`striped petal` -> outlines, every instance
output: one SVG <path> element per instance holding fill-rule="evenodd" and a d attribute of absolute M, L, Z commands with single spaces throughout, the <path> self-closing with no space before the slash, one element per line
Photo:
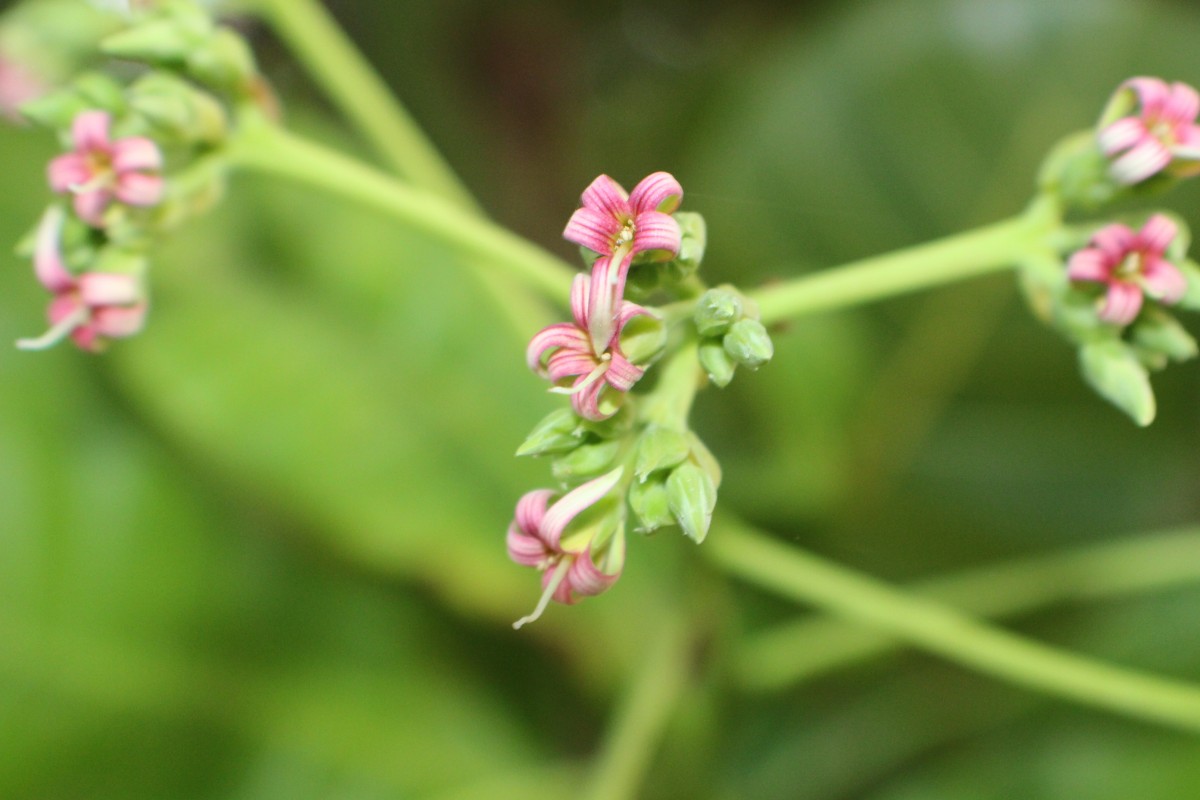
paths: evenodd
<path fill-rule="evenodd" d="M 128 305 L 136 303 L 141 299 L 141 292 L 137 279 L 130 275 L 110 273 L 86 273 L 78 279 L 80 297 L 85 304 L 92 307 L 119 305 Z"/>
<path fill-rule="evenodd" d="M 1175 82 L 1170 87 L 1168 96 L 1163 105 L 1160 115 L 1163 120 L 1174 125 L 1184 125 L 1195 122 L 1197 115 L 1200 111 L 1200 98 L 1195 89 L 1185 83 Z"/>
<path fill-rule="evenodd" d="M 92 312 L 91 325 L 99 335 L 108 338 L 123 338 L 135 335 L 143 330 L 147 307 L 145 302 L 130 306 L 114 307 L 105 307 L 96 309 Z"/>
<path fill-rule="evenodd" d="M 677 210 L 682 201 L 683 191 L 678 181 L 669 173 L 660 171 L 647 176 L 635 186 L 630 195 L 629 203 L 633 212 L 639 214 L 649 211 L 657 211 L 669 214 Z"/>
<path fill-rule="evenodd" d="M 563 233 L 563 237 L 567 240 L 603 255 L 611 254 L 615 246 L 615 238 L 622 228 L 622 222 L 615 216 L 587 206 L 576 210 L 571 216 Z"/>
<path fill-rule="evenodd" d="M 49 163 L 47 169 L 47 176 L 48 182 L 53 191 L 60 194 L 71 192 L 72 188 L 86 184 L 92 177 L 90 168 L 85 157 L 77 152 L 70 152 L 53 158 Z"/>
<path fill-rule="evenodd" d="M 155 142 L 145 137 L 129 137 L 114 142 L 111 146 L 111 161 L 113 169 L 119 173 L 131 171 L 157 170 L 162 168 L 163 158 L 160 150 Z"/>
<path fill-rule="evenodd" d="M 581 196 L 583 207 L 614 218 L 633 216 L 628 196 L 620 185 L 608 176 L 601 174 L 584 191 Z"/>
<path fill-rule="evenodd" d="M 1115 266 L 1118 263 L 1097 248 L 1086 248 L 1075 253 L 1070 257 L 1067 267 L 1067 275 L 1072 280 L 1106 283 L 1110 280 Z"/>
<path fill-rule="evenodd" d="M 117 175 L 116 184 L 113 191 L 119 201 L 126 204 L 136 206 L 151 206 L 160 202 L 165 192 L 165 184 L 163 179 L 156 175 L 149 175 L 137 172 L 124 172 Z"/>
<path fill-rule="evenodd" d="M 644 374 L 644 370 L 632 364 L 618 350 L 612 353 L 609 367 L 605 374 L 605 381 L 615 389 L 622 392 L 628 392 Z"/>
<path fill-rule="evenodd" d="M 1137 235 L 1133 247 L 1147 254 L 1162 255 L 1178 234 L 1178 228 L 1175 222 L 1165 215 L 1156 214 L 1149 218 Z"/>
<path fill-rule="evenodd" d="M 1110 173 L 1117 182 L 1127 185 L 1136 184 L 1158 173 L 1171 162 L 1171 153 L 1163 143 L 1152 137 L 1146 137 L 1110 164 Z"/>
<path fill-rule="evenodd" d="M 65 214 L 59 206 L 51 206 L 44 213 L 37 229 L 33 259 L 35 274 L 39 281 L 46 289 L 57 294 L 67 291 L 75 286 L 75 279 L 66 268 L 61 255 L 59 239 Z"/>
<path fill-rule="evenodd" d="M 582 512 L 596 503 L 611 491 L 621 479 L 624 467 L 618 467 L 612 471 L 584 483 L 568 492 L 547 509 L 539 527 L 540 537 L 556 550 L 563 531 L 570 522 Z"/>
<path fill-rule="evenodd" d="M 1173 264 L 1165 259 L 1154 257 L 1149 257 L 1144 260 L 1142 272 L 1142 286 L 1147 294 L 1158 301 L 1168 304 L 1175 304 L 1183 297 L 1187 290 L 1187 282 L 1181 271 Z"/>
<path fill-rule="evenodd" d="M 576 326 L 566 323 L 555 323 L 545 328 L 534 336 L 527 348 L 526 355 L 527 364 L 532 371 L 540 374 L 544 374 L 543 359 L 546 351 L 557 348 L 572 348 L 576 349 L 587 346 L 588 340 L 586 334 Z"/>
<path fill-rule="evenodd" d="M 1119 281 L 1113 281 L 1109 285 L 1105 300 L 1098 314 L 1099 318 L 1106 322 L 1123 326 L 1129 324 L 1138 314 L 1142 306 L 1143 298 L 1141 289 L 1136 285 Z"/>
<path fill-rule="evenodd" d="M 96 110 L 90 110 L 79 113 L 74 119 L 72 125 L 72 139 L 75 150 L 79 152 L 98 151 L 106 151 L 109 147 L 109 130 L 111 118 L 107 112 Z"/>
<path fill-rule="evenodd" d="M 612 586 L 620 576 L 620 572 L 610 575 L 600 570 L 592 560 L 590 549 L 575 556 L 566 578 L 563 583 L 569 586 L 573 601 L 576 594 L 580 597 L 598 595 Z"/>
<path fill-rule="evenodd" d="M 102 228 L 104 224 L 104 214 L 112 200 L 112 193 L 104 189 L 96 189 L 77 193 L 74 197 L 72 203 L 77 216 L 94 228 Z"/>
<path fill-rule="evenodd" d="M 1125 258 L 1134 245 L 1135 233 L 1128 227 L 1119 223 L 1106 226 L 1094 233 L 1091 240 L 1092 245 L 1100 250 L 1115 265 Z"/>
<path fill-rule="evenodd" d="M 681 242 L 681 230 L 675 219 L 667 214 L 655 211 L 647 211 L 638 215 L 635 222 L 634 253 L 648 252 L 654 254 L 657 260 L 669 260 L 677 255 Z"/>

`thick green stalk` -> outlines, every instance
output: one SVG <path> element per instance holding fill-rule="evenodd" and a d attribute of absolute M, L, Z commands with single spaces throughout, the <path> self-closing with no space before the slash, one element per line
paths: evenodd
<path fill-rule="evenodd" d="M 1200 582 L 1200 528 L 1191 528 L 1154 534 L 1139 534 L 1134 537 L 967 571 L 923 582 L 909 589 L 913 593 L 978 616 L 1001 617 L 1023 614 L 1063 602 L 1092 600 L 1151 591 Z M 892 652 L 905 643 L 880 631 L 825 617 L 809 618 L 772 629 L 749 640 L 739 654 L 737 671 L 744 687 L 759 690 L 771 690 Z"/>
<path fill-rule="evenodd" d="M 463 207 L 475 208 L 475 200 L 435 147 L 323 6 L 315 0 L 247 0 L 247 4 L 261 13 L 293 51 L 334 104 L 351 120 L 392 168 L 415 185 L 429 190 Z"/>
<path fill-rule="evenodd" d="M 681 616 L 677 612 L 669 611 L 653 638 L 639 670 L 615 714 L 614 720 L 597 758 L 588 788 L 582 795 L 589 800 L 632 800 L 638 796 L 638 789 L 655 753 L 663 732 L 687 684 L 689 671 L 688 656 L 689 638 Z"/>
<path fill-rule="evenodd" d="M 1048 202 L 1036 202 L 1024 213 L 1011 219 L 942 239 L 802 276 L 748 293 L 759 307 L 765 325 L 809 314 L 862 304 L 1010 268 L 1028 255 L 1046 252 L 1049 247 L 1048 239 L 1059 223 L 1057 210 Z"/>
<path fill-rule="evenodd" d="M 791 599 L 812 604 L 830 612 L 867 625 L 977 671 L 1031 689 L 1087 705 L 1200 733 L 1200 686 L 1127 669 L 1060 650 L 990 626 L 933 601 L 921 598 L 767 537 L 741 523 L 723 518 L 702 550 L 728 572 Z"/>
<path fill-rule="evenodd" d="M 380 211 L 408 226 L 473 257 L 472 263 L 504 272 L 511 282 L 520 284 L 564 306 L 569 304 L 570 287 L 574 272 L 569 266 L 531 242 L 452 203 L 428 192 L 411 188 L 356 160 L 264 122 L 247 120 L 230 154 L 235 165 L 292 179 L 356 201 Z"/>

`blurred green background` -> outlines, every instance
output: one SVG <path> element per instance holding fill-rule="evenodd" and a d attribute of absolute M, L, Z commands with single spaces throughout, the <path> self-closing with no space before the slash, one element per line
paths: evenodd
<path fill-rule="evenodd" d="M 238 176 L 219 209 L 174 236 L 155 257 L 152 316 L 144 334 L 95 359 L 65 347 L 40 355 L 0 350 L 0 798 L 544 798 L 573 796 L 665 610 L 683 608 L 697 628 L 685 691 L 637 796 L 647 798 L 1148 799 L 1200 797 L 1200 745 L 1195 738 L 1020 692 L 911 651 L 768 693 L 743 687 L 732 667 L 743 637 L 808 613 L 719 575 L 677 534 L 631 539 L 626 573 L 612 591 L 513 634 L 508 623 L 530 610 L 539 592 L 534 574 L 507 561 L 503 534 L 520 493 L 550 483 L 547 465 L 510 456 L 553 400 L 523 365 L 523 345 L 452 254 L 346 202 L 255 176 Z M 877 0 L 873 2 L 337 2 L 328 4 L 498 221 L 572 259 L 559 234 L 584 185 L 603 171 L 629 186 L 656 168 L 672 171 L 710 227 L 707 280 L 750 286 L 935 237 L 1013 214 L 1026 202 L 1040 158 L 1059 137 L 1091 124 L 1115 85 L 1136 73 L 1200 83 L 1200 9 L 1183 0 Z M 896 582 L 1197 521 L 1200 369 L 1191 363 L 1155 376 L 1160 420 L 1142 431 L 1085 389 L 1068 346 L 1030 317 L 1007 275 L 806 320 L 778 332 L 773 363 L 699 399 L 694 426 L 726 468 L 720 503 L 785 539 Z M 1027 635 L 1129 665 L 1200 681 L 1200 586 L 1048 610 L 1011 623 Z M 0 129 L 0 241 L 17 241 L 49 198 L 41 173 L 56 144 L 41 130 Z M 267 30 L 249 30 L 294 127 L 358 154 L 367 152 Z M 0 342 L 41 331 L 45 298 L 25 261 L 11 256 L 0 276 Z M 1199 191 L 1193 184 L 1163 199 L 1196 228 Z"/>

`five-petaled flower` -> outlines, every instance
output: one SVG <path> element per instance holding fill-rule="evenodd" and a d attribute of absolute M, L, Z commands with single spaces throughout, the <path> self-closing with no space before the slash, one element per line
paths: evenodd
<path fill-rule="evenodd" d="M 527 493 L 518 501 L 513 522 L 509 526 L 506 542 L 510 558 L 519 564 L 536 568 L 542 572 L 543 593 L 533 613 L 515 623 L 516 629 L 538 618 L 552 599 L 560 603 L 572 604 L 581 597 L 600 594 L 614 584 L 622 571 L 624 560 L 624 538 L 621 528 L 603 530 L 587 529 L 563 540 L 564 531 L 572 521 L 607 495 L 620 481 L 624 469 L 619 468 L 582 484 L 551 503 L 556 491 L 549 489 L 540 489 Z"/>
<path fill-rule="evenodd" d="M 1090 246 L 1073 254 L 1068 263 L 1068 277 L 1073 280 L 1100 283 L 1107 287 L 1104 300 L 1098 315 L 1105 322 L 1123 326 L 1128 324 L 1136 318 L 1143 305 L 1143 294 L 1168 305 L 1178 302 L 1186 292 L 1187 284 L 1183 273 L 1163 255 L 1178 233 L 1176 224 L 1164 215 L 1159 214 L 1151 217 L 1137 233 L 1123 224 L 1108 225 L 1096 232 L 1090 240 Z"/>
<path fill-rule="evenodd" d="M 1104 154 L 1114 159 L 1110 165 L 1110 173 L 1116 182 L 1127 185 L 1136 184 L 1161 172 L 1182 177 L 1200 173 L 1200 127 L 1196 123 L 1200 108 L 1200 97 L 1194 88 L 1179 82 L 1169 84 L 1161 79 L 1149 77 L 1135 77 L 1124 82 L 1117 90 L 1102 116 L 1097 136 L 1099 145 Z"/>
<path fill-rule="evenodd" d="M 162 168 L 162 153 L 154 142 L 146 137 L 130 137 L 114 140 L 110 136 L 111 116 L 105 111 L 89 110 L 77 114 L 72 125 L 73 150 L 53 159 L 48 166 L 47 175 L 51 187 L 55 192 L 73 195 L 73 207 L 79 217 L 94 228 L 104 227 L 104 212 L 114 200 L 131 206 L 153 206 L 161 200 L 164 192 L 163 178 L 156 173 Z"/>
<path fill-rule="evenodd" d="M 673 176 L 665 172 L 656 172 L 641 180 L 629 194 L 609 176 L 601 175 L 590 184 L 581 196 L 582 207 L 573 213 L 564 230 L 563 237 L 601 255 L 593 267 L 589 298 L 588 329 L 595 351 L 602 352 L 611 340 L 629 269 L 635 257 L 648 260 L 669 260 L 678 254 L 682 236 L 679 225 L 671 215 L 679 206 L 682 198 L 682 188 Z"/>
<path fill-rule="evenodd" d="M 531 369 L 555 383 L 561 391 L 571 394 L 572 407 L 582 418 L 598 421 L 611 417 L 620 406 L 611 393 L 603 391 L 608 387 L 619 393 L 628 392 L 643 374 L 644 369 L 631 363 L 622 352 L 620 346 L 621 331 L 629 320 L 639 315 L 654 316 L 647 309 L 620 298 L 609 339 L 597 350 L 589 333 L 589 302 L 592 284 L 583 274 L 576 276 L 572 285 L 571 302 L 574 323 L 554 323 L 535 335 L 527 349 L 527 362 Z"/>
<path fill-rule="evenodd" d="M 59 238 L 65 214 L 61 208 L 53 205 L 44 215 L 37 231 L 34 258 L 35 273 L 39 280 L 55 296 L 48 307 L 49 330 L 39 338 L 18 340 L 17 346 L 26 350 L 45 349 L 69 335 L 81 349 L 93 352 L 100 350 L 107 339 L 127 337 L 140 332 L 147 307 L 139 278 L 130 274 L 91 272 L 76 276 L 67 269 L 60 253 Z"/>

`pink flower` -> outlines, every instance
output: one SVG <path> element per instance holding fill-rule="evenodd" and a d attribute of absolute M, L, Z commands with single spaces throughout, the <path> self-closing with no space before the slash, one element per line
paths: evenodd
<path fill-rule="evenodd" d="M 1118 88 L 1101 118 L 1098 140 L 1101 149 L 1107 157 L 1116 157 L 1110 166 L 1110 173 L 1117 182 L 1127 185 L 1136 184 L 1164 170 L 1179 178 L 1200 173 L 1200 126 L 1195 125 L 1200 109 L 1200 96 L 1192 87 L 1180 82 L 1169 84 L 1159 78 L 1137 77 L 1128 80 Z"/>
<path fill-rule="evenodd" d="M 639 182 L 630 195 L 608 175 L 598 176 L 581 195 L 582 206 L 573 213 L 564 231 L 564 238 L 597 253 L 602 257 L 593 267 L 589 315 L 591 326 L 589 330 L 595 349 L 600 352 L 611 337 L 615 311 L 620 305 L 629 268 L 635 256 L 653 260 L 669 260 L 678 254 L 682 235 L 679 225 L 670 214 L 678 208 L 682 198 L 682 188 L 673 176 L 665 172 L 656 172 Z"/>
<path fill-rule="evenodd" d="M 543 594 L 533 613 L 514 624 L 514 629 L 538 619 L 551 599 L 564 604 L 574 604 L 580 597 L 600 594 L 616 582 L 624 564 L 624 539 L 620 530 L 601 531 L 586 529 L 564 542 L 562 537 L 566 527 L 583 512 L 601 500 L 618 484 L 624 468 L 617 468 L 566 493 L 554 503 L 549 502 L 556 492 L 550 489 L 541 489 L 527 493 L 518 501 L 514 521 L 510 524 L 506 539 L 509 556 L 516 563 L 542 571 Z"/>
<path fill-rule="evenodd" d="M 1153 215 L 1137 233 L 1123 224 L 1105 226 L 1092 236 L 1090 246 L 1073 254 L 1068 263 L 1068 277 L 1073 280 L 1100 283 L 1107 286 L 1104 302 L 1099 312 L 1100 319 L 1116 325 L 1126 325 L 1133 321 L 1141 309 L 1144 294 L 1167 305 L 1178 302 L 1187 290 L 1186 279 L 1179 269 L 1164 257 L 1165 251 L 1177 235 L 1177 226 L 1165 215 Z"/>
<path fill-rule="evenodd" d="M 55 192 L 74 195 L 73 206 L 78 216 L 93 227 L 102 228 L 104 212 L 113 200 L 129 205 L 150 206 L 159 203 L 164 193 L 163 179 L 155 173 L 162 168 L 162 155 L 157 145 L 146 137 L 129 137 L 113 141 L 110 137 L 111 116 L 105 111 L 91 110 L 76 115 L 72 127 L 74 150 L 51 160 L 47 172 L 50 185 Z"/>
<path fill-rule="evenodd" d="M 55 295 L 48 308 L 48 317 L 51 327 L 44 335 L 33 339 L 22 339 L 17 342 L 18 348 L 30 350 L 47 348 L 69 335 L 81 349 L 93 352 L 100 350 L 107 339 L 127 337 L 139 332 L 143 326 L 146 305 L 140 283 L 136 277 L 127 274 L 92 272 L 77 276 L 68 271 L 62 260 L 58 242 L 65 214 L 59 207 L 53 207 L 44 214 L 37 233 L 34 260 L 35 273 L 42 284 Z"/>
<path fill-rule="evenodd" d="M 601 349 L 596 348 L 589 333 L 589 298 L 591 282 L 582 274 L 575 277 L 571 294 L 571 303 L 574 322 L 552 324 L 535 335 L 527 349 L 527 362 L 532 370 L 558 384 L 570 384 L 564 390 L 570 393 L 572 405 L 577 414 L 589 420 L 600 421 L 613 415 L 619 406 L 603 395 L 606 387 L 621 393 L 629 391 L 644 373 L 644 369 L 631 363 L 621 352 L 619 339 L 622 328 L 631 319 L 640 315 L 651 316 L 651 311 L 622 299 L 613 321 L 609 337 Z M 604 270 L 609 259 L 603 258 L 596 262 L 597 271 Z"/>

